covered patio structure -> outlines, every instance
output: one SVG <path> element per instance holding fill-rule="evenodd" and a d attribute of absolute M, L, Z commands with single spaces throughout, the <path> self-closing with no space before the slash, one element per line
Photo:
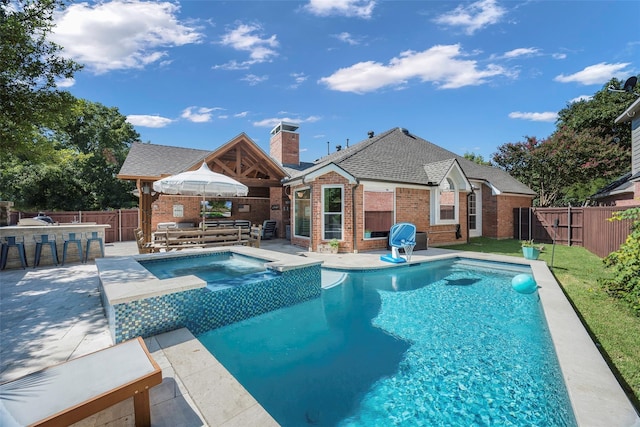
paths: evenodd
<path fill-rule="evenodd" d="M 261 224 L 265 220 L 276 220 L 278 236 L 283 237 L 289 221 L 289 200 L 284 193 L 281 181 L 287 175 L 280 165 L 271 158 L 252 140 L 244 132 L 236 137 L 213 151 L 140 143 L 134 143 L 118 175 L 119 179 L 135 181 L 139 200 L 139 223 L 147 242 L 160 223 L 174 223 L 184 226 L 197 226 L 202 218 L 202 197 L 160 194 L 153 191 L 153 182 L 168 176 L 187 171 L 197 170 L 204 161 L 210 170 L 230 177 L 250 188 L 246 197 L 206 197 L 206 204 L 209 218 L 219 216 L 225 219 L 237 219 L 248 220 L 255 224 Z"/>

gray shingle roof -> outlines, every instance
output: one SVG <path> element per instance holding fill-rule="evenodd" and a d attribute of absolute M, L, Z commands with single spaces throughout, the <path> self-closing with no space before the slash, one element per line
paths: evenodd
<path fill-rule="evenodd" d="M 120 176 L 159 177 L 163 175 L 173 175 L 184 171 L 202 161 L 211 151 L 135 142 L 131 147 L 127 157 L 124 162 L 119 173 Z"/>
<path fill-rule="evenodd" d="M 454 153 L 427 141 L 399 128 L 395 128 L 334 153 L 320 159 L 311 167 L 303 171 L 290 171 L 292 178 L 300 177 L 329 164 L 333 163 L 360 180 L 368 180 L 394 182 L 423 185 L 428 185 L 434 180 L 428 176 L 428 171 L 435 172 L 440 162 L 453 159 L 457 160 L 468 179 L 485 181 L 501 192 L 536 196 L 535 192 L 509 175 L 504 171 L 493 167 L 480 165 Z"/>

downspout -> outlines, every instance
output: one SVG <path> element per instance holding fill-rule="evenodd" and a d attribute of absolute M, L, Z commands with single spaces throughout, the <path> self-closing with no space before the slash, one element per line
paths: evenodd
<path fill-rule="evenodd" d="M 352 188 L 352 234 L 353 246 L 352 253 L 358 253 L 358 248 L 357 243 L 359 230 L 357 230 L 356 224 L 357 216 L 355 198 L 356 194 L 356 190 L 359 185 L 356 181 L 356 184 Z"/>

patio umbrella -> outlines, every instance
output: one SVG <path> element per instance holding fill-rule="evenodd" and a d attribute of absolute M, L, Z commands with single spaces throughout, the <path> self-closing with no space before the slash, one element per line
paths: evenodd
<path fill-rule="evenodd" d="M 174 195 L 185 195 L 202 196 L 204 203 L 205 197 L 243 197 L 247 195 L 248 191 L 248 187 L 241 183 L 225 175 L 214 172 L 210 170 L 204 161 L 198 170 L 184 172 L 161 179 L 153 183 L 153 189 L 157 192 Z M 203 210 L 203 224 L 205 219 Z"/>

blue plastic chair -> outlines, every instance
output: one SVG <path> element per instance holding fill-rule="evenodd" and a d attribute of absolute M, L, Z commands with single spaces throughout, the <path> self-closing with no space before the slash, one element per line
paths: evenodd
<path fill-rule="evenodd" d="M 55 235 L 44 234 L 40 235 L 34 235 L 34 239 L 36 243 L 35 251 L 34 268 L 38 266 L 40 261 L 42 249 L 44 245 L 48 245 L 50 247 L 52 259 L 54 264 L 58 266 L 57 250 L 56 239 Z"/>
<path fill-rule="evenodd" d="M 68 247 L 70 243 L 76 244 L 77 248 L 77 252 L 80 262 L 84 262 L 82 247 L 82 233 L 71 232 L 65 233 L 63 235 L 64 242 L 63 246 L 63 250 L 62 265 L 64 265 L 66 260 Z"/>
<path fill-rule="evenodd" d="M 104 244 L 101 232 L 94 231 L 86 233 L 87 237 L 85 257 L 84 263 L 89 260 L 90 248 L 92 242 L 96 242 L 99 243 L 102 257 L 104 257 Z"/>
<path fill-rule="evenodd" d="M 15 247 L 17 249 L 20 259 L 22 268 L 24 269 L 28 266 L 26 258 L 26 252 L 24 244 L 24 237 L 9 236 L 5 236 L 3 239 L 0 258 L 0 264 L 1 262 L 0 270 L 5 270 L 8 257 L 8 252 L 11 247 Z"/>

